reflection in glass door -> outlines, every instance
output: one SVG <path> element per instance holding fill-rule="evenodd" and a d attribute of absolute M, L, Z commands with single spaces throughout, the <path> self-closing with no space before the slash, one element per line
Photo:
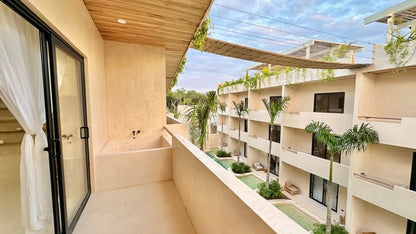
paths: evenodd
<path fill-rule="evenodd" d="M 83 73 L 83 64 L 82 59 L 65 46 L 54 40 L 53 47 L 55 58 L 55 78 L 55 99 L 59 110 L 58 119 L 60 128 L 59 133 L 61 145 L 59 161 L 58 165 L 61 169 L 61 181 L 63 181 L 61 186 L 62 200 L 61 204 L 65 218 L 63 225 L 72 230 L 90 194 L 88 166 L 88 137 L 85 105 L 85 101 Z"/>

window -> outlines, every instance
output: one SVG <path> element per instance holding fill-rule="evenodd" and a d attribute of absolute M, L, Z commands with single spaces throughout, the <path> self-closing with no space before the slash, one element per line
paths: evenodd
<path fill-rule="evenodd" d="M 313 174 L 310 174 L 310 193 L 309 197 L 314 200 L 326 206 L 326 200 L 327 200 L 326 196 L 327 184 L 327 180 Z M 333 183 L 333 198 L 332 202 L 333 202 L 332 206 L 332 210 L 337 211 L 338 197 L 338 193 L 339 187 L 337 184 Z"/>
<path fill-rule="evenodd" d="M 312 151 L 311 155 L 318 157 L 330 160 L 330 155 L 324 144 L 316 139 L 316 135 L 314 134 L 313 133 Z M 333 156 L 334 163 L 335 162 L 340 163 L 340 158 L 341 158 L 339 154 L 337 154 Z"/>
<path fill-rule="evenodd" d="M 248 152 L 247 148 L 247 144 L 245 141 L 244 143 L 244 151 L 243 155 L 246 159 L 248 156 L 247 157 L 248 153 L 247 155 Z"/>
<path fill-rule="evenodd" d="M 278 156 L 272 155 L 271 154 L 270 168 L 270 172 L 276 175 L 277 176 L 279 176 L 280 162 L 280 160 Z"/>
<path fill-rule="evenodd" d="M 280 143 L 281 127 L 280 125 L 272 125 L 274 126 L 269 125 L 269 141 L 270 139 L 275 142 Z"/>
<path fill-rule="evenodd" d="M 314 112 L 318 112 L 337 113 L 344 113 L 344 104 L 345 94 L 344 92 L 340 92 L 338 93 L 325 93 L 315 94 L 314 108 Z"/>
<path fill-rule="evenodd" d="M 248 98 L 245 98 L 244 101 L 245 107 L 248 108 Z"/>
<path fill-rule="evenodd" d="M 281 101 L 282 100 L 282 96 L 270 96 L 270 102 L 276 102 L 280 100 Z"/>
<path fill-rule="evenodd" d="M 244 119 L 244 132 L 248 132 L 248 120 L 246 119 Z"/>

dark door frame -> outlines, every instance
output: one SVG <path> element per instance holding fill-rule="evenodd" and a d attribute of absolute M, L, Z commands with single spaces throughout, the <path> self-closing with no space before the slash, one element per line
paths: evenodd
<path fill-rule="evenodd" d="M 89 156 L 87 117 L 86 101 L 85 78 L 84 61 L 83 56 L 79 53 L 67 43 L 34 13 L 20 1 L 12 0 L 0 0 L 2 2 L 12 10 L 38 29 L 40 33 L 39 37 L 40 41 L 40 53 L 42 64 L 42 76 L 44 87 L 44 94 L 47 130 L 48 146 L 45 150 L 49 155 L 50 172 L 52 196 L 53 214 L 54 229 L 55 233 L 60 233 L 64 234 L 72 232 L 90 196 L 91 190 Z M 81 92 L 83 101 L 84 121 L 84 125 L 82 128 L 84 132 L 86 160 L 87 180 L 87 193 L 82 202 L 72 222 L 68 225 L 66 210 L 65 189 L 64 191 L 65 181 L 63 175 L 62 149 L 60 133 L 59 112 L 56 76 L 56 68 L 55 70 L 56 58 L 54 48 L 55 44 L 81 62 Z"/>

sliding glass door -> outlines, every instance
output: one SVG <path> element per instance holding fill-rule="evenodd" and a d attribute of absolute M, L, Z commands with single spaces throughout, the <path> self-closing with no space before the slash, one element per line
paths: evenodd
<path fill-rule="evenodd" d="M 66 46 L 54 38 L 52 41 L 52 55 L 54 58 L 54 94 L 54 102 L 56 102 L 58 118 L 56 120 L 59 127 L 60 146 L 59 165 L 62 184 L 61 198 L 64 202 L 61 209 L 65 210 L 63 223 L 69 230 L 73 229 L 82 209 L 84 206 L 90 190 L 89 185 L 88 160 L 88 133 L 85 103 L 85 98 L 83 72 L 83 61 L 81 57 L 76 54 Z"/>

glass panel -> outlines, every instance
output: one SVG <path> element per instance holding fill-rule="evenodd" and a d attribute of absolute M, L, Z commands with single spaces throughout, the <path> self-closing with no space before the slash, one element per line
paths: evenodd
<path fill-rule="evenodd" d="M 323 143 L 317 140 L 315 136 L 315 134 L 313 134 L 313 144 L 312 155 L 322 158 L 326 158 L 326 149 Z"/>
<path fill-rule="evenodd" d="M 280 143 L 281 126 L 277 125 L 273 125 L 272 127 L 269 126 L 270 129 L 271 127 L 271 137 L 272 141 L 279 143 Z"/>
<path fill-rule="evenodd" d="M 271 155 L 270 170 L 272 173 L 278 176 L 279 174 L 279 159 L 280 161 L 279 157 L 275 156 L 276 155 Z"/>
<path fill-rule="evenodd" d="M 318 201 L 322 202 L 323 200 L 323 194 L 324 186 L 323 179 L 314 175 L 312 175 L 313 179 L 312 180 L 312 187 L 313 185 L 312 192 L 312 198 L 313 198 Z"/>
<path fill-rule="evenodd" d="M 270 102 L 277 102 L 277 101 L 282 99 L 282 96 L 270 96 Z"/>
<path fill-rule="evenodd" d="M 328 95 L 324 94 L 316 94 L 315 97 L 315 112 L 328 112 Z"/>
<path fill-rule="evenodd" d="M 56 58 L 59 101 L 60 117 L 61 137 L 63 164 L 63 171 L 65 182 L 65 191 L 68 223 L 71 223 L 76 213 L 88 191 L 87 180 L 87 175 L 85 146 L 85 142 L 80 135 L 80 128 L 84 126 L 84 119 L 81 83 L 81 63 L 70 55 L 56 46 Z"/>
<path fill-rule="evenodd" d="M 343 113 L 344 103 L 344 93 L 332 93 L 334 94 L 330 94 L 328 108 L 328 112 L 335 113 Z"/>

